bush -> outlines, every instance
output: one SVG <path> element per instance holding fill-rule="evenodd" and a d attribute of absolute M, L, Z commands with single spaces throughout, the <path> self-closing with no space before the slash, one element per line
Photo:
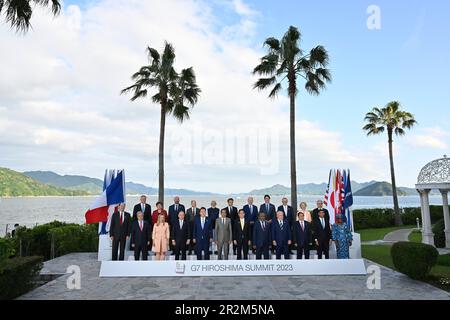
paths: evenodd
<path fill-rule="evenodd" d="M 434 234 L 434 243 L 437 248 L 444 248 L 445 246 L 445 233 L 444 231 L 445 227 L 445 223 L 443 218 L 438 221 L 435 224 L 432 229 L 432 231 Z"/>
<path fill-rule="evenodd" d="M 14 256 L 15 252 L 15 243 L 14 239 L 10 238 L 0 238 L 0 262 L 10 257 Z"/>
<path fill-rule="evenodd" d="M 3 260 L 5 261 L 0 262 L 0 299 L 13 299 L 29 291 L 34 288 L 37 277 L 42 267 L 42 257 L 30 256 L 32 257 L 19 257 Z"/>
<path fill-rule="evenodd" d="M 50 236 L 54 241 L 55 257 L 73 252 L 94 252 L 98 250 L 98 230 L 97 225 L 94 224 L 90 225 L 67 225 L 49 230 Z"/>
<path fill-rule="evenodd" d="M 395 267 L 398 271 L 407 275 L 411 278 L 420 280 L 426 278 L 434 265 L 436 264 L 439 254 L 435 247 L 423 243 L 405 242 L 396 242 L 391 248 L 391 256 Z"/>

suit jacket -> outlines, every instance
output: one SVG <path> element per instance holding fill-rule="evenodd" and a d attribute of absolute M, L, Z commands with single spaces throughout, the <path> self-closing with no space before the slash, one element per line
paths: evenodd
<path fill-rule="evenodd" d="M 193 237 L 196 241 L 196 243 L 209 243 L 209 241 L 212 237 L 212 228 L 211 223 L 208 217 L 205 217 L 205 222 L 204 227 L 202 230 L 201 223 L 201 219 L 200 217 L 196 217 L 194 222 Z"/>
<path fill-rule="evenodd" d="M 242 230 L 240 219 L 239 219 L 235 221 L 233 236 L 233 240 L 237 241 L 238 244 L 241 244 L 247 242 L 252 239 L 251 238 L 251 228 L 250 223 L 251 222 L 247 221 L 244 223 L 244 227 Z"/>
<path fill-rule="evenodd" d="M 192 224 L 194 223 L 196 217 L 198 217 L 200 213 L 200 209 L 199 208 L 195 208 L 195 210 L 191 209 L 193 208 L 191 207 L 187 209 L 186 213 L 185 220 Z"/>
<path fill-rule="evenodd" d="M 152 214 L 151 206 L 150 205 L 146 203 L 145 206 L 145 210 L 143 211 L 144 215 L 144 220 L 150 223 L 152 223 L 152 218 L 151 220 Z M 137 220 L 137 213 L 138 211 L 142 211 L 141 204 L 142 203 L 139 203 L 135 205 L 133 209 L 133 221 Z"/>
<path fill-rule="evenodd" d="M 304 220 L 304 230 L 302 230 L 301 225 L 299 221 L 296 221 L 293 226 L 293 230 L 294 240 L 296 244 L 300 247 L 305 247 L 312 243 L 312 230 L 311 225 L 308 221 Z"/>
<path fill-rule="evenodd" d="M 268 248 L 271 241 L 271 228 L 270 224 L 266 220 L 265 223 L 265 228 L 263 229 L 260 221 L 256 221 L 254 225 L 253 232 L 253 237 L 252 241 L 253 245 L 257 247 L 257 248 L 266 247 Z"/>
<path fill-rule="evenodd" d="M 116 212 L 112 214 L 110 228 L 109 234 L 116 239 L 120 239 L 122 240 L 126 238 L 128 236 L 130 236 L 131 230 L 131 217 L 129 213 L 124 211 L 123 216 L 123 221 L 121 224 L 120 217 L 120 212 Z"/>
<path fill-rule="evenodd" d="M 330 225 L 329 220 L 325 218 L 324 220 L 325 222 L 325 228 L 323 228 L 321 223 L 319 219 L 317 219 L 313 220 L 313 233 L 314 239 L 320 241 L 318 242 L 329 241 L 331 238 L 331 229 Z"/>
<path fill-rule="evenodd" d="M 291 232 L 289 224 L 285 219 L 281 227 L 280 224 L 277 219 L 274 219 L 271 224 L 272 230 L 272 240 L 275 241 L 277 246 L 287 245 L 287 241 L 291 240 Z"/>
<path fill-rule="evenodd" d="M 231 211 L 229 210 L 229 206 L 225 207 L 227 213 L 227 217 L 231 219 L 231 221 L 236 221 L 234 220 L 238 219 L 238 212 L 237 208 L 233 206 L 231 207 Z"/>
<path fill-rule="evenodd" d="M 215 225 L 216 235 L 216 240 L 220 242 L 228 242 L 232 240 L 233 239 L 232 230 L 232 223 L 230 218 L 225 218 L 225 222 L 223 224 L 222 219 L 221 217 L 216 219 Z"/>
<path fill-rule="evenodd" d="M 269 210 L 267 210 L 266 205 L 264 202 L 260 207 L 260 212 L 264 212 L 266 215 L 266 221 L 268 221 L 276 218 L 276 210 L 274 205 L 270 203 L 269 204 Z"/>
<path fill-rule="evenodd" d="M 178 207 L 176 211 L 175 208 L 175 204 L 172 204 L 168 209 L 168 221 L 170 226 L 173 226 L 174 223 L 178 221 L 178 215 L 180 211 L 181 211 L 185 212 L 185 208 L 184 205 L 180 204 L 178 204 Z"/>
<path fill-rule="evenodd" d="M 211 207 L 207 209 L 208 217 L 211 221 L 212 228 L 215 229 L 215 224 L 216 220 L 219 216 L 219 208 L 213 208 Z"/>
<path fill-rule="evenodd" d="M 136 245 L 134 246 L 140 246 L 147 247 L 147 243 L 151 240 L 151 226 L 147 221 L 143 221 L 143 226 L 142 231 L 140 228 L 138 219 L 132 222 L 131 241 L 131 243 Z"/>
<path fill-rule="evenodd" d="M 312 221 L 313 221 L 318 218 L 318 214 L 319 210 L 320 209 L 316 208 L 312 211 L 311 217 L 312 215 Z M 326 208 L 322 208 L 322 209 L 325 213 L 324 217 L 329 220 L 330 218 L 330 216 L 328 210 Z"/>
<path fill-rule="evenodd" d="M 178 219 L 174 224 L 173 222 L 171 236 L 172 234 L 172 240 L 175 240 L 176 243 L 186 243 L 188 239 L 190 239 L 191 238 L 189 224 L 186 220 L 183 221 L 183 225 L 181 229 L 180 228 L 180 224 Z"/>
<path fill-rule="evenodd" d="M 250 214 L 250 206 L 247 204 L 243 206 L 243 209 L 245 213 L 245 220 L 248 221 L 256 221 L 258 218 L 258 209 L 256 205 L 252 205 L 252 211 Z M 239 220 L 238 218 L 237 220 Z"/>
<path fill-rule="evenodd" d="M 287 212 L 285 212 L 284 207 L 283 205 L 280 205 L 277 210 L 277 211 L 281 211 L 284 212 L 284 216 L 287 221 L 288 221 L 290 226 L 292 226 L 294 221 L 296 221 L 295 217 L 294 216 L 294 212 L 291 206 L 288 205 L 287 208 Z"/>

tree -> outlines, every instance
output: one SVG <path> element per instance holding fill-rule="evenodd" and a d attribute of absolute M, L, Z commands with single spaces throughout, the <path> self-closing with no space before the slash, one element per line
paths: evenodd
<path fill-rule="evenodd" d="M 391 101 L 383 108 L 374 107 L 372 111 L 367 113 L 365 117 L 366 124 L 362 129 L 366 131 L 368 136 L 373 135 L 377 135 L 387 131 L 388 139 L 389 156 L 392 188 L 396 226 L 402 225 L 402 220 L 399 207 L 396 183 L 394 166 L 393 151 L 393 135 L 400 136 L 406 135 L 405 129 L 410 129 L 417 123 L 412 114 L 408 112 L 401 110 L 401 106 L 399 102 L 395 101 Z"/>
<path fill-rule="evenodd" d="M 16 31 L 20 31 L 27 32 L 31 26 L 30 20 L 32 16 L 33 10 L 32 5 L 39 5 L 43 7 L 48 7 L 51 3 L 51 10 L 54 16 L 57 16 L 60 12 L 61 8 L 61 4 L 60 0 L 0 0 L 0 16 L 3 12 L 5 15 L 6 22 L 10 24 L 11 28 L 16 29 Z"/>
<path fill-rule="evenodd" d="M 287 80 L 287 90 L 290 100 L 290 167 L 291 189 L 291 201 L 295 211 L 297 209 L 297 188 L 295 130 L 295 99 L 298 92 L 297 85 L 298 79 L 305 81 L 305 88 L 307 92 L 317 96 L 331 79 L 330 71 L 326 67 L 329 62 L 328 54 L 324 47 L 319 45 L 315 47 L 305 54 L 299 46 L 301 35 L 296 27 L 291 25 L 281 40 L 271 37 L 266 39 L 264 43 L 268 50 L 267 54 L 261 58 L 261 63 L 254 68 L 253 73 L 262 76 L 253 86 L 254 89 L 263 90 L 272 87 L 268 97 L 274 99 L 282 89 L 282 83 Z"/>
<path fill-rule="evenodd" d="M 191 109 L 197 102 L 201 91 L 196 82 L 196 77 L 192 67 L 184 69 L 178 74 L 174 68 L 175 54 L 173 46 L 165 41 L 165 48 L 161 55 L 156 49 L 149 47 L 147 48 L 149 64 L 140 68 L 132 77 L 134 84 L 122 90 L 120 94 L 132 93 L 131 101 L 148 96 L 149 90 L 154 89 L 155 93 L 151 97 L 152 102 L 160 104 L 160 126 L 159 149 L 159 176 L 158 199 L 161 203 L 164 203 L 164 147 L 166 116 L 172 114 L 180 123 L 189 118 L 189 113 Z"/>

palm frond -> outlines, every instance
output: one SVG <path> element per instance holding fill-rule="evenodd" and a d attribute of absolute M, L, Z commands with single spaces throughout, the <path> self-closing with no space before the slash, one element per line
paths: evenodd
<path fill-rule="evenodd" d="M 269 96 L 268 97 L 272 99 L 276 98 L 280 90 L 282 90 L 282 86 L 281 83 L 277 83 L 273 88 L 269 94 Z"/>
<path fill-rule="evenodd" d="M 274 75 L 273 77 L 267 78 L 261 78 L 257 80 L 253 86 L 254 89 L 264 90 L 265 89 L 269 86 L 270 86 L 276 82 L 276 78 Z"/>
<path fill-rule="evenodd" d="M 265 40 L 264 45 L 268 47 L 272 50 L 275 51 L 279 51 L 280 49 L 280 44 L 279 40 L 273 37 L 270 37 Z"/>

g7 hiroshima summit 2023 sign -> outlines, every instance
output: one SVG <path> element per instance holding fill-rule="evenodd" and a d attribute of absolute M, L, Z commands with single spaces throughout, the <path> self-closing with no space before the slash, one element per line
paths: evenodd
<path fill-rule="evenodd" d="M 253 276 L 276 275 L 281 276 L 285 275 L 289 276 L 302 275 L 366 275 L 367 273 L 363 259 L 356 259 L 340 260 L 336 259 L 324 260 L 313 259 L 309 260 L 220 260 L 198 261 L 194 260 L 178 261 L 171 260 L 165 261 L 101 261 L 100 277 L 181 277 L 186 276 L 190 277 L 207 276 Z"/>

